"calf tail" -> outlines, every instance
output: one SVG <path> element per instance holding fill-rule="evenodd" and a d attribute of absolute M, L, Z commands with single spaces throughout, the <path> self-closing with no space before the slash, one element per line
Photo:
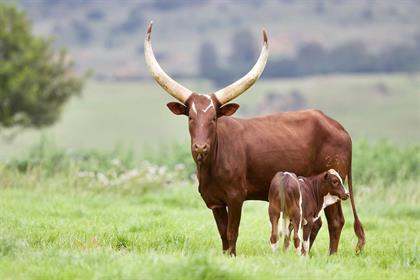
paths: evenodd
<path fill-rule="evenodd" d="M 354 200 L 354 196 L 352 186 L 352 178 L 351 163 L 350 166 L 348 176 L 348 183 L 350 195 L 351 205 L 354 218 L 354 229 L 355 233 L 358 238 L 358 242 L 356 248 L 356 254 L 359 254 L 362 250 L 365 244 L 365 235 L 363 227 L 361 221 L 360 221 L 357 213 L 355 204 Z"/>

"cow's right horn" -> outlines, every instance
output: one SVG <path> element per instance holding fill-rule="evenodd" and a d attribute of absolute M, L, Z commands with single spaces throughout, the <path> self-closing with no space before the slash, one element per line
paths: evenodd
<path fill-rule="evenodd" d="M 244 92 L 256 82 L 262 73 L 264 69 L 267 62 L 269 52 L 268 47 L 268 41 L 267 34 L 265 30 L 263 30 L 263 44 L 261 52 L 259 57 L 257 61 L 251 70 L 244 76 L 240 79 L 228 86 L 214 93 L 216 97 L 221 104 L 224 104 L 237 97 Z"/>
<path fill-rule="evenodd" d="M 184 103 L 193 92 L 178 83 L 168 76 L 162 69 L 158 63 L 154 55 L 151 44 L 151 36 L 152 26 L 153 22 L 150 22 L 147 31 L 145 38 L 144 45 L 144 51 L 146 63 L 151 73 L 158 84 L 166 91 L 181 102 Z"/>

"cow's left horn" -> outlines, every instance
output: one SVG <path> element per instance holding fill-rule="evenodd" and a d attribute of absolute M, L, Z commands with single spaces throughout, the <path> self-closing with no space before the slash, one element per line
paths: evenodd
<path fill-rule="evenodd" d="M 268 40 L 266 31 L 263 28 L 263 44 L 261 52 L 259 57 L 253 68 L 244 76 L 240 79 L 228 86 L 216 92 L 215 91 L 215 95 L 218 100 L 221 104 L 224 104 L 235 98 L 240 95 L 244 92 L 256 82 L 262 73 L 264 69 L 267 62 L 269 52 L 268 47 Z"/>
<path fill-rule="evenodd" d="M 178 83 L 168 76 L 162 69 L 158 63 L 154 55 L 151 44 L 151 36 L 152 26 L 153 22 L 150 22 L 147 31 L 145 38 L 144 45 L 144 51 L 146 63 L 151 73 L 158 84 L 166 91 L 181 102 L 184 103 L 193 92 Z"/>

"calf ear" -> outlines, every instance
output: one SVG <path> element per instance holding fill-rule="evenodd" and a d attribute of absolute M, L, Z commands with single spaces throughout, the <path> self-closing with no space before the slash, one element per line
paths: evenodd
<path fill-rule="evenodd" d="M 329 176 L 329 172 L 325 172 L 324 179 L 327 180 Z"/>
<path fill-rule="evenodd" d="M 171 111 L 171 112 L 177 115 L 188 115 L 187 108 L 186 106 L 180 103 L 176 102 L 169 102 L 168 104 L 167 102 L 167 106 Z"/>
<path fill-rule="evenodd" d="M 235 103 L 230 103 L 223 106 L 218 109 L 218 117 L 225 116 L 230 116 L 236 112 L 239 107 L 239 105 Z"/>

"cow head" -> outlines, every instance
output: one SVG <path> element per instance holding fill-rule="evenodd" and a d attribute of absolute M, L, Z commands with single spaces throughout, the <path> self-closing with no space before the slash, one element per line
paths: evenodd
<path fill-rule="evenodd" d="M 188 122 L 191 139 L 191 149 L 194 160 L 199 164 L 205 160 L 213 147 L 214 147 L 216 139 L 217 123 L 219 117 L 232 115 L 239 108 L 239 104 L 231 103 L 221 106 L 215 95 L 207 95 L 192 93 L 191 95 L 184 104 L 176 102 L 171 102 L 167 104 L 168 108 L 175 114 L 179 115 L 182 114 L 188 116 Z"/>
<path fill-rule="evenodd" d="M 326 171 L 323 177 L 322 183 L 323 191 L 326 194 L 330 194 L 330 195 L 338 197 L 339 199 L 346 200 L 349 196 L 349 195 L 344 186 L 341 178 L 337 171 L 333 169 L 329 169 L 331 170 Z"/>
<path fill-rule="evenodd" d="M 229 102 L 240 95 L 255 83 L 262 73 L 265 67 L 268 56 L 268 41 L 266 32 L 263 29 L 263 46 L 259 57 L 255 65 L 245 76 L 228 86 L 211 94 L 199 94 L 195 93 L 176 82 L 164 72 L 156 60 L 151 45 L 151 39 L 152 23 L 150 23 L 146 34 L 144 46 L 145 56 L 146 62 L 151 73 L 156 81 L 162 88 L 180 102 L 171 102 L 167 104 L 168 108 L 176 115 L 186 115 L 189 119 L 189 130 L 191 138 L 191 148 L 193 157 L 197 164 L 201 164 L 207 157 L 214 147 L 217 135 L 217 121 L 220 117 L 232 115 L 240 106 Z"/>

